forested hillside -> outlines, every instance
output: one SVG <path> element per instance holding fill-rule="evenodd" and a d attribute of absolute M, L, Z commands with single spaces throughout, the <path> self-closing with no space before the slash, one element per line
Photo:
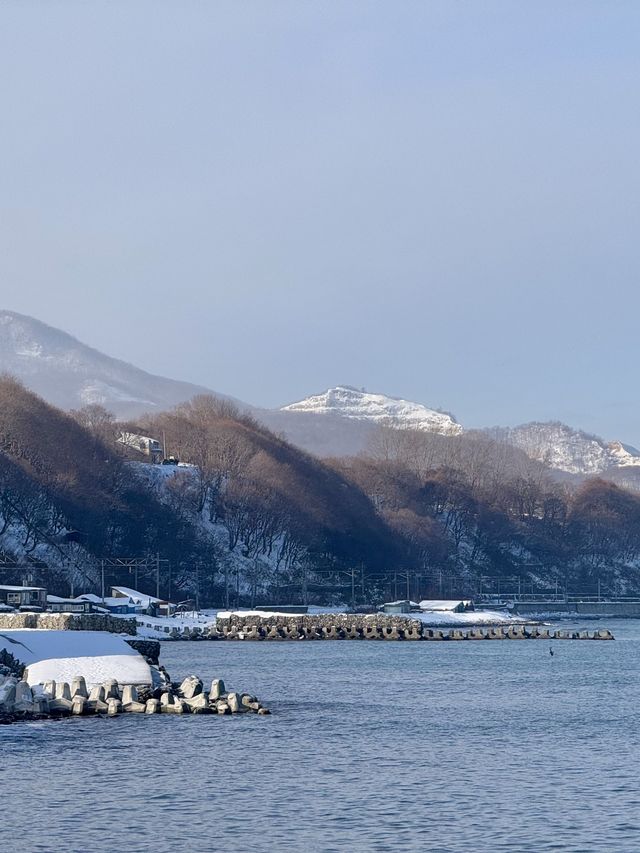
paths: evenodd
<path fill-rule="evenodd" d="M 333 463 L 374 500 L 380 514 L 404 542 L 408 559 L 439 570 L 446 565 L 446 576 L 499 578 L 509 576 L 550 586 L 556 584 L 582 590 L 595 588 L 600 580 L 604 589 L 614 593 L 638 588 L 640 581 L 640 496 L 596 477 L 577 484 L 559 481 L 543 463 L 535 461 L 506 441 L 497 439 L 480 432 L 450 437 L 382 427 L 366 456 Z"/>
<path fill-rule="evenodd" d="M 58 594 L 99 590 L 100 558 L 159 555 L 163 564 L 162 594 L 182 599 L 197 596 L 202 605 L 251 604 L 279 601 L 373 600 L 407 592 L 411 595 L 472 593 L 502 577 L 585 590 L 601 582 L 605 590 L 624 592 L 640 587 L 640 497 L 611 483 L 593 479 L 578 486 L 553 480 L 545 466 L 506 442 L 481 433 L 446 436 L 380 426 L 366 454 L 346 459 L 321 461 L 296 448 L 226 402 L 203 395 L 166 413 L 124 427 L 96 405 L 68 415 L 45 403 L 8 376 L 0 381 L 0 557 L 32 562 L 34 578 Z M 164 466 L 135 461 L 115 439 L 123 428 L 165 440 L 170 452 L 187 464 Z M 152 592 L 155 579 L 142 577 L 139 582 Z M 4 582 L 21 577 L 4 572 Z"/>

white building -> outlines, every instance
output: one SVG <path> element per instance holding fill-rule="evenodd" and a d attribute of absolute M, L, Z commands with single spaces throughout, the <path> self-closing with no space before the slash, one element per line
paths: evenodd
<path fill-rule="evenodd" d="M 121 432 L 118 437 L 117 441 L 127 447 L 145 456 L 150 457 L 152 462 L 156 463 L 161 462 L 164 455 L 161 443 L 157 440 L 148 436 L 129 432 Z"/>

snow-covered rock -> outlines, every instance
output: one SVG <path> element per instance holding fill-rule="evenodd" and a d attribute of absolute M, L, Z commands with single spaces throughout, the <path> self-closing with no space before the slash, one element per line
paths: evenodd
<path fill-rule="evenodd" d="M 380 394 L 370 393 L 347 386 L 337 386 L 322 393 L 282 407 L 281 411 L 323 415 L 336 415 L 344 418 L 428 431 L 448 435 L 456 435 L 462 433 L 462 427 L 451 415 L 428 408 L 422 404 Z"/>

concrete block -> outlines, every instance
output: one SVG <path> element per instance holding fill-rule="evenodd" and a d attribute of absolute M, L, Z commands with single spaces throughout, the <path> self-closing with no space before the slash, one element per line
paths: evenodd
<path fill-rule="evenodd" d="M 122 710 L 127 713 L 145 713 L 146 709 L 146 704 L 138 701 L 131 701 L 127 703 L 123 703 Z"/>

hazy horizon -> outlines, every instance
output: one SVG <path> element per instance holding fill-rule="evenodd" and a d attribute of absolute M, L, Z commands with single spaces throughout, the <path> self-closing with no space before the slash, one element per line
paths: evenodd
<path fill-rule="evenodd" d="M 637 47 L 640 7 L 626 3 L 453 4 L 446 2 L 303 4 L 289 2 L 82 3 L 61 0 L 54 4 L 7 2 L 0 9 L 0 84 L 5 108 L 0 150 L 0 307 L 35 317 L 104 352 L 155 373 L 209 387 L 257 406 L 276 407 L 344 383 L 450 410 L 466 428 L 556 419 L 608 438 L 640 445 L 640 417 L 630 383 L 639 305 L 637 235 L 639 221 L 637 156 L 640 122 L 635 105 L 640 69 Z"/>

